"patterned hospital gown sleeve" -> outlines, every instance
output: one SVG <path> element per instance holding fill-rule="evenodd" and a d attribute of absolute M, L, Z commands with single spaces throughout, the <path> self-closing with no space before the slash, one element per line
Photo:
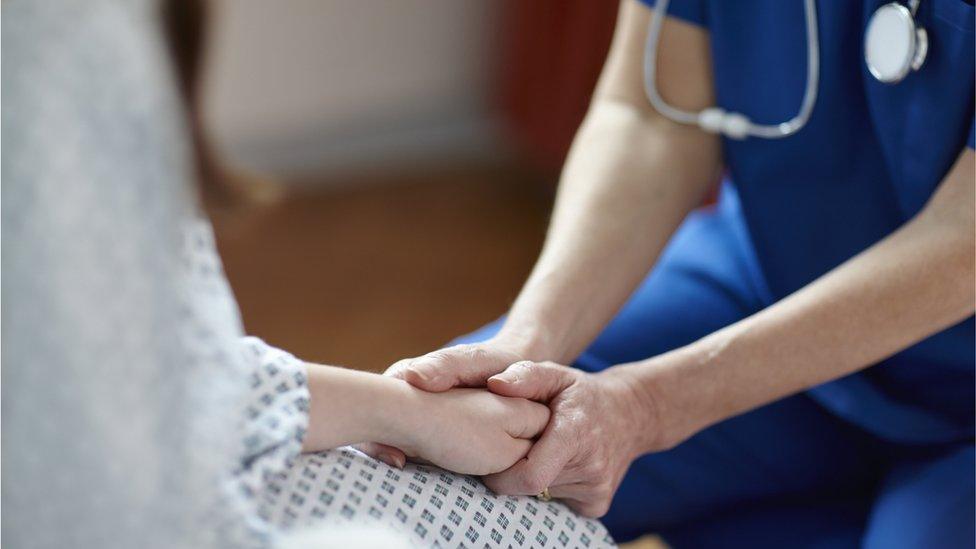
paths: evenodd
<path fill-rule="evenodd" d="M 249 394 L 244 407 L 243 440 L 243 451 L 238 478 L 245 494 L 251 497 L 259 497 L 271 477 L 276 473 L 289 467 L 300 452 L 302 440 L 308 423 L 308 395 L 305 370 L 301 362 L 291 354 L 270 346 L 257 337 L 242 337 L 240 341 L 240 349 L 243 359 L 249 368 Z"/>

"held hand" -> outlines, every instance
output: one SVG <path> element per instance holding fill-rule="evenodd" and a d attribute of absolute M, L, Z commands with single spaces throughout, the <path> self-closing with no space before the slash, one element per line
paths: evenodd
<path fill-rule="evenodd" d="M 395 423 L 397 433 L 391 434 L 391 440 L 411 458 L 418 458 L 454 472 L 477 475 L 495 473 L 507 469 L 527 454 L 534 438 L 545 428 L 549 419 L 549 409 L 544 405 L 524 399 L 500 396 L 481 389 L 455 389 L 439 393 L 429 393 L 410 388 L 415 393 L 408 410 L 402 410 L 402 420 Z"/>
<path fill-rule="evenodd" d="M 446 391 L 454 387 L 484 387 L 489 377 L 503 371 L 510 365 L 528 357 L 518 344 L 500 338 L 496 338 L 480 343 L 459 345 L 435 351 L 419 357 L 400 360 L 388 368 L 385 375 L 405 380 L 412 385 L 426 391 L 435 392 Z M 390 446 L 374 442 L 358 445 L 361 451 L 392 466 L 403 467 L 406 457 L 400 449 Z"/>
<path fill-rule="evenodd" d="M 620 368 L 612 368 L 596 375 L 550 362 L 520 362 L 488 380 L 488 389 L 497 394 L 521 397 L 548 403 L 552 413 L 552 418 L 539 441 L 535 443 L 526 457 L 507 470 L 484 479 L 486 485 L 498 494 L 535 495 L 548 488 L 551 496 L 562 500 L 581 515 L 598 518 L 606 513 L 614 494 L 631 462 L 653 444 L 648 435 L 654 432 L 653 410 L 647 398 L 638 392 Z"/>

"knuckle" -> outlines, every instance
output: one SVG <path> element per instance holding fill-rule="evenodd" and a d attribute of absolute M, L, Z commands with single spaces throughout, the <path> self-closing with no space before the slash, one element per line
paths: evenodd
<path fill-rule="evenodd" d="M 555 416 L 556 425 L 554 430 L 560 440 L 567 444 L 571 443 L 580 447 L 587 441 L 583 435 L 584 430 L 582 425 L 583 421 L 579 414 L 562 409 Z"/>
<path fill-rule="evenodd" d="M 492 353 L 487 349 L 481 346 L 473 346 L 465 349 L 463 352 L 466 358 L 475 362 L 484 362 L 492 359 Z"/>
<path fill-rule="evenodd" d="M 424 355 L 418 362 L 429 367 L 435 367 L 433 368 L 450 366 L 454 357 L 453 353 L 449 350 L 436 350 Z"/>
<path fill-rule="evenodd" d="M 448 352 L 444 350 L 438 350 L 427 353 L 424 358 L 429 361 L 434 361 L 434 362 L 447 360 L 450 356 Z"/>
<path fill-rule="evenodd" d="M 582 474 L 586 479 L 595 478 L 599 478 L 603 476 L 605 469 L 603 464 L 596 460 L 589 460 L 582 466 Z"/>
<path fill-rule="evenodd" d="M 398 378 L 403 376 L 403 372 L 410 363 L 411 363 L 412 359 L 404 359 L 396 362 L 386 369 L 384 375 Z"/>

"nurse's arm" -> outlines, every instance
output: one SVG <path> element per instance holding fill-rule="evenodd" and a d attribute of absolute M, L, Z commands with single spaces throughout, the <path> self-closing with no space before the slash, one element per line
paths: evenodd
<path fill-rule="evenodd" d="M 634 385 L 646 389 L 645 396 L 660 423 L 660 438 L 649 446 L 669 447 L 709 425 L 777 399 L 868 367 L 966 318 L 974 313 L 974 269 L 976 241 L 974 234 L 974 151 L 966 148 L 921 213 L 886 238 L 771 307 L 674 352 L 647 361 L 617 368 L 618 372 L 645 381 Z"/>
<path fill-rule="evenodd" d="M 613 42 L 587 115 L 577 133 L 560 180 L 559 191 L 543 251 L 498 335 L 488 342 L 436 351 L 421 357 L 402 360 L 387 372 L 429 391 L 442 391 L 456 385 L 484 386 L 485 380 L 520 359 L 570 361 L 594 339 L 642 280 L 681 221 L 717 182 L 721 169 L 721 145 L 717 137 L 663 118 L 650 105 L 644 95 L 642 66 L 650 9 L 635 0 L 625 0 L 621 5 Z M 663 24 L 658 55 L 658 90 L 669 103 L 683 109 L 698 110 L 714 103 L 708 32 L 699 27 L 668 17 Z"/>
<path fill-rule="evenodd" d="M 543 251 L 500 332 L 528 338 L 537 345 L 524 358 L 570 361 L 577 356 L 606 325 L 645 276 L 679 224 L 717 182 L 722 168 L 720 138 L 665 119 L 651 107 L 644 93 L 643 76 L 644 45 L 651 11 L 643 3 L 623 1 L 613 43 L 586 117 L 575 138 L 562 173 L 558 195 Z M 663 97 L 682 109 L 699 109 L 714 103 L 708 34 L 703 28 L 668 17 L 662 29 L 657 84 Z"/>

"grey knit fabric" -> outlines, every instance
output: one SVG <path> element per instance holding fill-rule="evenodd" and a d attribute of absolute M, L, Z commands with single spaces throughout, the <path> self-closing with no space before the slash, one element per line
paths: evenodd
<path fill-rule="evenodd" d="M 263 540 L 264 525 L 251 520 L 234 478 L 244 447 L 237 426 L 249 395 L 237 313 L 220 271 L 186 269 L 195 252 L 212 253 L 205 229 L 183 222 L 193 215 L 190 162 L 182 112 L 158 29 L 158 7 L 154 2 L 97 0 L 59 1 L 15 0 L 3 3 L 2 208 L 3 540 L 12 547 L 145 547 L 214 546 L 218 540 Z"/>

